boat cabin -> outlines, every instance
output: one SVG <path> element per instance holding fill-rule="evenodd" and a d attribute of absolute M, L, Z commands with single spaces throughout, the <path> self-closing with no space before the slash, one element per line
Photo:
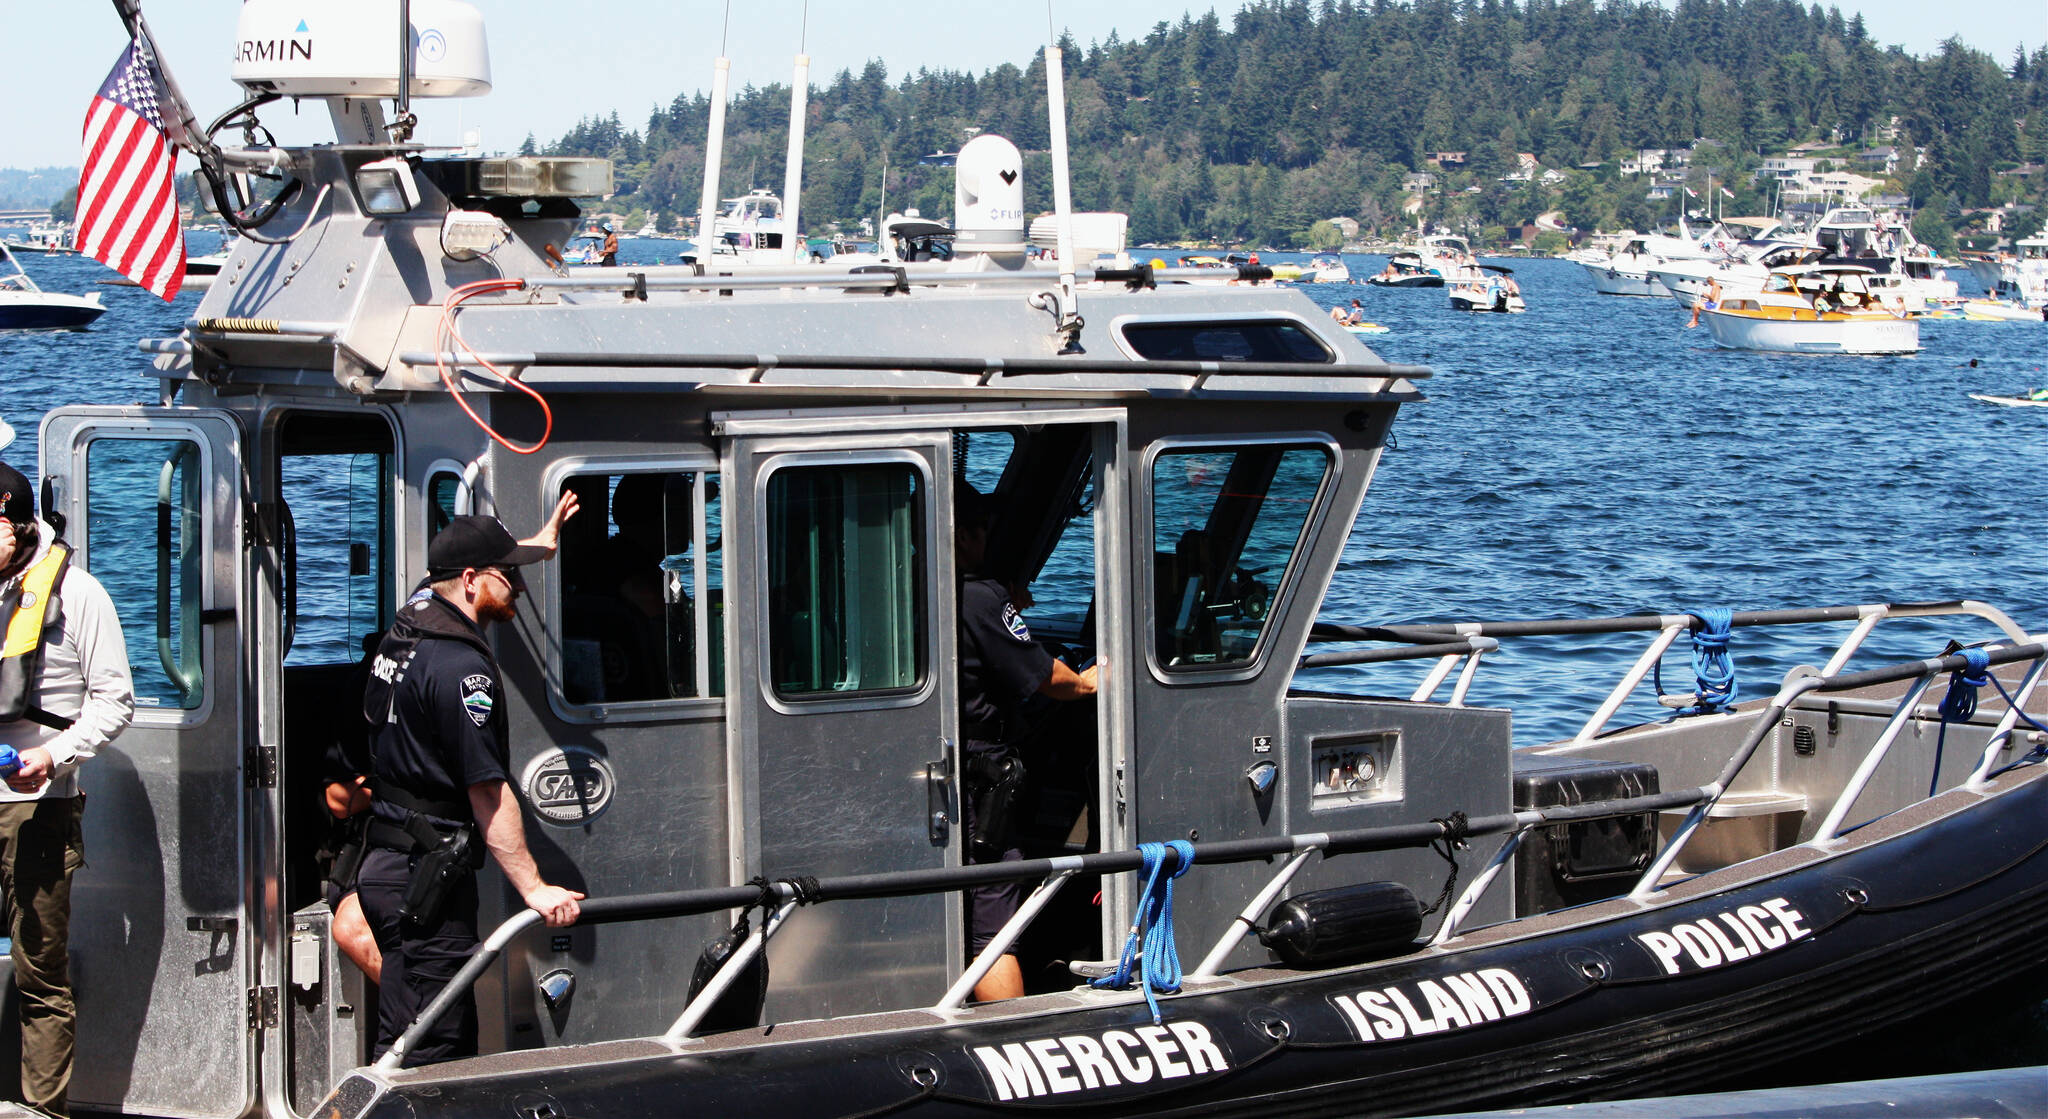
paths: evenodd
<path fill-rule="evenodd" d="M 1030 597 L 1030 631 L 1073 662 L 1104 664 L 1100 700 L 1041 712 L 1023 839 L 1035 855 L 1129 848 L 1141 839 L 1275 836 L 1507 804 L 1505 714 L 1288 693 L 1394 414 L 1424 371 L 1386 364 L 1299 295 L 1271 288 L 1101 283 L 1072 292 L 1088 324 L 1071 340 L 1044 307 L 1056 274 L 912 272 L 707 276 L 690 267 L 557 275 L 541 253 L 576 227 L 570 199 L 488 193 L 479 161 L 419 161 L 420 201 L 399 214 L 365 209 L 357 153 L 318 148 L 291 153 L 291 174 L 313 184 L 277 221 L 308 232 L 283 245 L 242 238 L 182 336 L 157 342 L 155 405 L 59 408 L 42 427 L 41 483 L 84 563 L 113 593 L 136 666 L 137 718 L 93 774 L 93 873 L 82 877 L 74 940 L 95 1029 L 80 1032 L 79 1104 L 174 1115 L 233 1116 L 256 1104 L 303 1113 L 368 1053 L 365 992 L 330 944 L 321 880 L 323 754 L 359 723 L 362 652 L 424 575 L 426 544 L 454 513 L 491 511 L 523 535 L 569 490 L 581 498 L 555 561 L 532 568 L 519 618 L 491 630 L 507 684 L 514 771 L 543 873 L 597 898 L 739 884 L 756 877 L 897 871 L 960 864 L 955 506 L 966 485 L 994 499 L 996 573 Z M 487 1050 L 551 1046 L 660 1032 L 687 999 L 687 958 L 729 924 L 719 914 L 660 924 L 579 926 L 522 943 L 482 988 Z M 780 1022 L 931 1003 L 967 962 L 959 900 L 940 894 L 830 906 L 774 942 L 766 1014 Z M 1128 880 L 1071 892 L 1023 951 L 1040 965 L 1112 957 L 1135 904 Z M 1184 896 L 1177 920 L 1193 935 L 1221 934 L 1262 871 L 1224 866 Z M 1433 888 L 1442 864 L 1425 849 L 1371 856 L 1381 877 Z M 486 926 L 519 908 L 491 870 L 484 871 Z M 500 243 L 472 251 L 460 223 L 481 222 Z"/>

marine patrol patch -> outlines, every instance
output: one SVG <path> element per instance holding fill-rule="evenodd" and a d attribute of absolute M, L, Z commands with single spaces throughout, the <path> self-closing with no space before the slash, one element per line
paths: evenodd
<path fill-rule="evenodd" d="M 1014 604 L 1006 603 L 1002 615 L 1003 623 L 1010 634 L 1020 642 L 1027 642 L 1031 640 L 1028 628 Z"/>
<path fill-rule="evenodd" d="M 461 687 L 462 703 L 466 712 L 474 724 L 480 727 L 488 722 L 493 709 L 492 678 L 485 674 L 474 674 L 464 678 Z"/>

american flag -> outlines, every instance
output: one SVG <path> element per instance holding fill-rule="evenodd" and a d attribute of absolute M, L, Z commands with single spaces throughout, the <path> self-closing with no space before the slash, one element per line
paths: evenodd
<path fill-rule="evenodd" d="M 176 152 L 167 141 L 160 107 L 155 58 L 140 36 L 133 40 L 98 92 L 87 114 L 83 137 L 84 154 L 77 203 L 77 242 L 80 250 L 115 269 L 167 301 L 174 297 L 183 283 L 186 260 L 174 186 Z"/>

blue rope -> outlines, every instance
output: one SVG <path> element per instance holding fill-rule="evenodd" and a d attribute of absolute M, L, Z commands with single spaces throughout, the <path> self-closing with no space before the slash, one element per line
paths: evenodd
<path fill-rule="evenodd" d="M 1732 704 L 1736 690 L 1734 665 L 1728 650 L 1732 629 L 1733 611 L 1726 608 L 1704 608 L 1694 613 L 1701 623 L 1691 629 L 1693 667 L 1696 675 L 1699 704 L 1688 713 L 1711 714 L 1721 707 Z"/>
<path fill-rule="evenodd" d="M 1173 880 L 1186 873 L 1193 863 L 1194 845 L 1182 839 L 1163 843 L 1144 843 L 1139 845 L 1146 880 L 1136 916 L 1121 955 L 1117 972 L 1091 981 L 1091 987 L 1103 989 L 1129 989 L 1135 964 L 1154 1023 L 1159 1025 L 1162 1015 L 1154 992 L 1170 994 L 1180 991 L 1182 972 L 1173 929 Z M 1171 874 L 1162 879 L 1160 873 L 1169 848 L 1176 858 Z"/>
<path fill-rule="evenodd" d="M 1951 674 L 1946 691 L 1938 707 L 1941 722 L 1937 737 L 1933 772 L 1930 776 L 1929 798 L 1937 794 L 1947 724 L 1954 722 L 1967 722 L 1974 716 L 1977 704 L 1977 690 L 1994 682 L 1989 675 L 1989 654 L 1981 649 L 1969 648 L 1957 651 L 1966 661 L 1966 668 L 1956 670 Z"/>
<path fill-rule="evenodd" d="M 2048 726 L 2028 715 L 2006 690 L 2002 682 L 1996 676 L 1990 676 L 1990 683 L 2004 699 L 2008 706 L 2014 710 L 2018 720 L 2038 731 L 2048 733 Z M 1988 775 L 1995 777 L 2031 760 L 2048 759 L 2048 743 L 2044 743 L 2007 766 Z"/>

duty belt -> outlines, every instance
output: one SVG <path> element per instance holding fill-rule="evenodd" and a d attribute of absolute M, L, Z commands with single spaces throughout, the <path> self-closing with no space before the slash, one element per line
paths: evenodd
<path fill-rule="evenodd" d="M 385 784 L 373 789 L 373 798 L 383 800 L 405 813 L 405 822 L 400 824 L 380 816 L 373 816 L 366 831 L 368 842 L 373 846 L 411 853 L 429 849 L 439 841 L 440 831 L 470 826 L 460 820 L 471 813 L 469 805 L 417 797 L 396 786 Z M 429 816 L 448 821 L 439 830 Z"/>

